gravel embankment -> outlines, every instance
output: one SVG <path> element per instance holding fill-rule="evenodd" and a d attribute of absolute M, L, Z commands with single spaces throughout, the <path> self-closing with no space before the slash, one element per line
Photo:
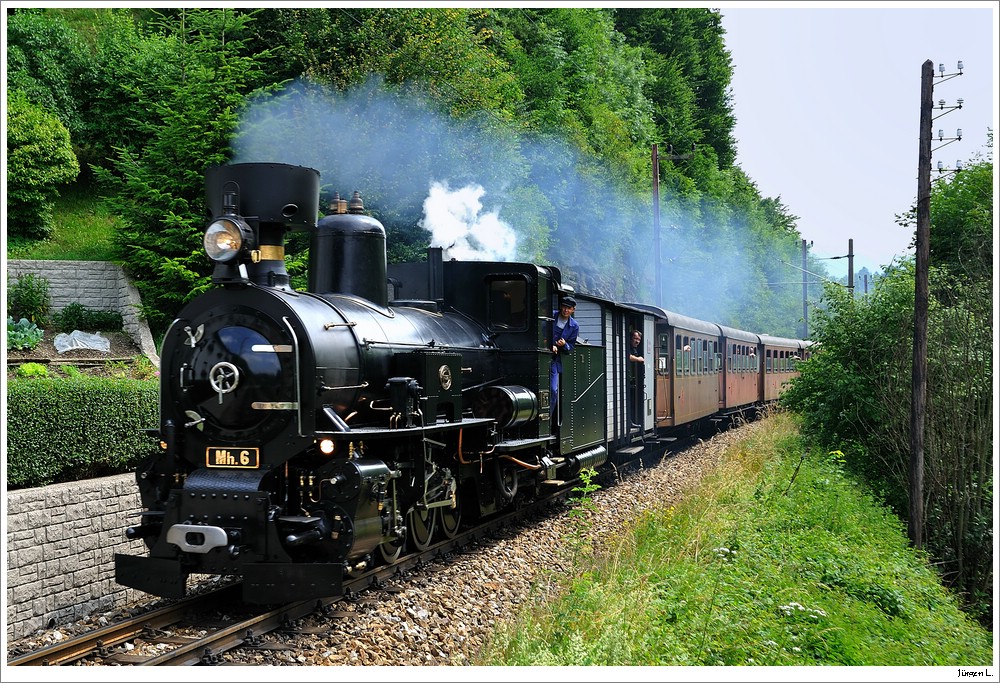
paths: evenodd
<path fill-rule="evenodd" d="M 564 513 L 553 516 L 530 528 L 509 530 L 501 538 L 389 583 L 386 587 L 337 604 L 333 615 L 310 617 L 305 625 L 310 631 L 321 625 L 325 630 L 318 634 L 268 635 L 267 640 L 280 639 L 293 648 L 274 651 L 238 650 L 224 655 L 228 663 L 247 665 L 338 665 L 395 666 L 472 664 L 498 623 L 513 619 L 524 602 L 543 596 L 554 576 L 564 573 L 572 566 L 570 541 L 577 522 Z M 643 511 L 676 503 L 681 495 L 715 467 L 726 448 L 762 426 L 757 422 L 730 430 L 636 474 L 619 484 L 591 494 L 597 509 L 591 519 L 590 536 L 599 547 L 601 538 L 617 539 L 628 522 Z M 25 645 L 44 646 L 78 629 L 82 624 L 38 633 L 20 642 Z M 93 624 L 102 617 L 95 615 L 85 621 Z"/>

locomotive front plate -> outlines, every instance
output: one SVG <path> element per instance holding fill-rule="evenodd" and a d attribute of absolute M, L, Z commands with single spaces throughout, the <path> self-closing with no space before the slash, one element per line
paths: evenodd
<path fill-rule="evenodd" d="M 259 468 L 259 448 L 207 447 L 206 452 L 206 467 L 223 468 L 254 469 Z"/>

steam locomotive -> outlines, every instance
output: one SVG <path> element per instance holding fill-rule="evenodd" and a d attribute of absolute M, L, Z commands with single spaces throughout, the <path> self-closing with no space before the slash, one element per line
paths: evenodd
<path fill-rule="evenodd" d="M 775 400 L 808 351 L 808 342 L 750 333 L 683 316 L 650 305 L 618 303 L 572 290 L 557 267 L 523 263 L 444 260 L 441 249 L 429 249 L 427 262 L 387 265 L 384 226 L 366 214 L 359 194 L 332 202 L 328 214 L 319 218 L 320 178 L 316 170 L 274 162 L 217 166 L 206 175 L 207 203 L 213 217 L 204 234 L 204 247 L 214 266 L 212 289 L 188 302 L 166 332 L 161 349 L 159 452 L 141 463 L 135 472 L 142 505 L 139 523 L 126 529 L 128 539 L 144 539 L 147 555 L 116 554 L 116 582 L 162 597 L 183 597 L 191 573 L 240 577 L 247 603 L 272 603 L 341 594 L 344 576 L 460 533 L 460 527 L 577 480 L 582 470 L 621 466 L 655 449 L 673 432 L 731 418 Z M 575 296 L 580 333 L 576 347 L 563 361 L 558 402 L 550 405 L 551 330 L 560 296 Z M 291 229 L 310 232 L 307 290 L 293 290 L 284 260 L 285 236 Z M 627 370 L 628 331 L 644 331 L 645 363 L 637 381 L 630 382 Z"/>

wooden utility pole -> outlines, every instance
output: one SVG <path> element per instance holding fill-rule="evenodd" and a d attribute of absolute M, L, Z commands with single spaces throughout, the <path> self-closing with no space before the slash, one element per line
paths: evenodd
<path fill-rule="evenodd" d="M 658 144 L 652 143 L 652 152 L 653 192 L 652 191 L 653 211 L 654 251 L 655 293 L 654 301 L 658 307 L 662 307 L 661 298 L 661 271 L 660 230 L 658 189 L 659 167 Z"/>
<path fill-rule="evenodd" d="M 927 60 L 922 65 L 918 172 L 914 325 L 911 422 L 911 449 L 909 467 L 909 511 L 908 532 L 911 543 L 917 548 L 923 547 L 923 520 L 924 433 L 927 381 L 927 340 L 929 293 L 929 253 L 932 125 L 933 117 L 933 61 Z"/>
<path fill-rule="evenodd" d="M 854 261 L 853 239 L 849 238 L 848 259 L 848 285 L 849 295 L 853 298 L 855 289 L 854 278 L 854 266 L 853 259 Z"/>
<path fill-rule="evenodd" d="M 661 280 L 660 225 L 658 191 L 659 177 L 659 162 L 658 143 L 652 143 L 653 197 L 654 239 L 655 296 L 654 300 L 657 306 L 662 306 Z M 689 154 L 675 154 L 672 145 L 668 145 L 668 152 L 663 158 L 674 161 L 691 159 L 694 155 L 696 147 L 693 143 Z"/>
<path fill-rule="evenodd" d="M 802 257 L 802 262 L 803 280 L 802 284 L 803 312 L 803 328 L 802 339 L 808 339 L 808 306 L 807 302 L 808 290 L 808 279 L 809 273 L 807 265 L 807 240 L 801 239 Z"/>

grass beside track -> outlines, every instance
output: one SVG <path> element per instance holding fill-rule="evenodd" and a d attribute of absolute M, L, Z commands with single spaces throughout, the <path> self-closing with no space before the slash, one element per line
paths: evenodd
<path fill-rule="evenodd" d="M 957 600 L 943 586 L 924 555 L 910 548 L 902 522 L 845 474 L 839 454 L 806 450 L 789 414 L 768 417 L 765 427 L 727 451 L 719 468 L 677 506 L 646 512 L 625 530 L 613 552 L 582 558 L 557 601 L 527 606 L 516 623 L 505 626 L 484 650 L 480 665 L 535 666 L 803 666 L 956 667 L 993 665 L 992 636 L 958 609 Z"/>

